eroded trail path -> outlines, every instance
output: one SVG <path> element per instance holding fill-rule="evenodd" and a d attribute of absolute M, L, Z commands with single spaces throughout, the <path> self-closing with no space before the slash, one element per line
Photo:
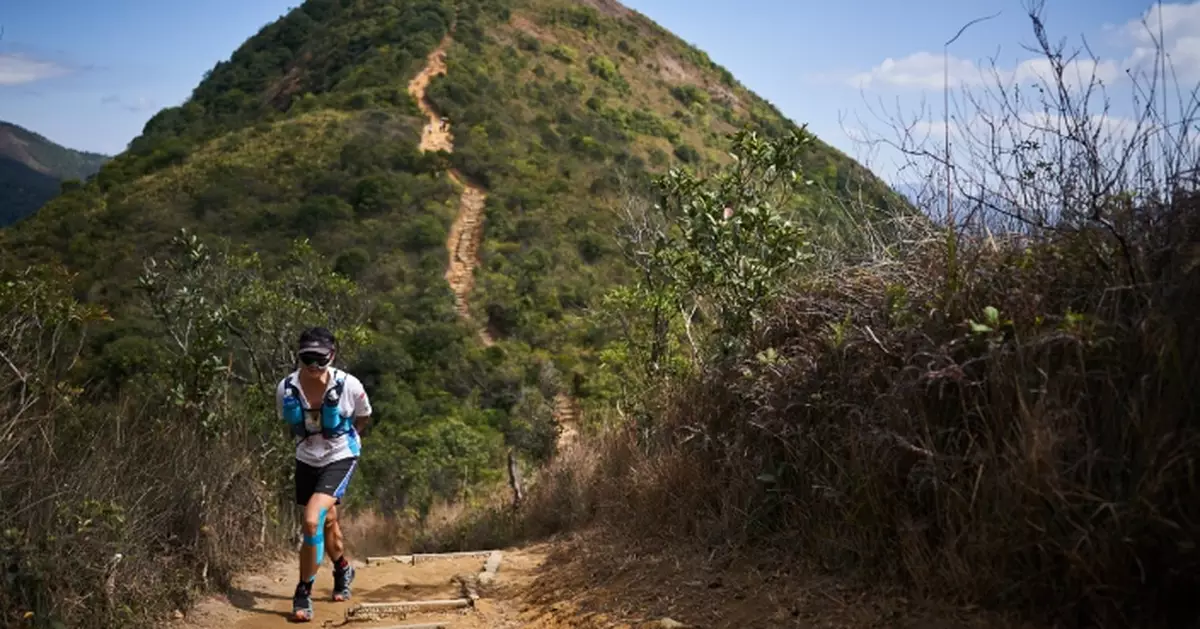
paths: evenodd
<path fill-rule="evenodd" d="M 468 300 L 474 284 L 474 270 L 478 263 L 478 252 L 483 233 L 484 208 L 487 196 L 484 190 L 470 182 L 457 169 L 451 169 L 449 175 L 452 181 L 462 189 L 458 214 L 452 226 L 447 240 L 448 266 L 445 276 L 455 296 L 458 313 L 466 320 L 471 320 Z M 432 77 L 446 73 L 445 54 L 451 40 L 448 35 L 429 56 L 425 67 L 409 83 L 408 92 L 412 95 L 427 118 L 420 142 L 420 150 L 453 152 L 453 135 L 450 127 L 434 109 L 425 94 Z M 484 327 L 480 329 L 480 340 L 489 347 L 495 341 Z"/>
<path fill-rule="evenodd" d="M 297 568 L 294 555 L 265 566 L 262 571 L 237 577 L 227 595 L 209 597 L 184 616 L 163 622 L 160 629 L 281 629 L 298 626 L 355 629 L 665 629 L 816 629 L 1040 629 L 1044 627 L 983 613 L 976 608 L 958 608 L 914 601 L 891 592 L 854 587 L 827 576 L 812 575 L 785 558 L 734 554 L 721 557 L 705 545 L 672 544 L 665 547 L 662 539 L 646 539 L 592 529 L 523 548 L 502 548 L 492 579 L 481 578 L 488 563 L 478 556 L 425 556 L 419 561 L 386 557 L 372 559 L 368 564 L 355 560 L 358 569 L 351 602 L 331 602 L 332 581 L 328 561 L 320 568 L 314 589 L 314 621 L 299 626 L 288 619 Z M 406 610 L 415 603 L 427 609 Z"/>
<path fill-rule="evenodd" d="M 262 572 L 238 578 L 228 596 L 212 598 L 203 602 L 184 619 L 171 625 L 180 629 L 270 629 L 300 626 L 320 628 L 444 627 L 448 629 L 505 629 L 521 627 L 562 627 L 558 620 L 539 619 L 539 613 L 513 596 L 528 587 L 545 556 L 545 550 L 530 549 L 503 553 L 503 561 L 492 582 L 480 585 L 478 577 L 485 561 L 480 557 L 434 558 L 413 563 L 396 561 L 355 562 L 357 573 L 352 601 L 335 603 L 330 598 L 332 579 L 328 561 L 321 567 L 313 590 L 314 618 L 310 623 L 298 625 L 289 619 L 297 568 L 294 560 L 280 560 Z M 467 605 L 454 608 L 453 602 L 466 600 L 465 582 L 470 584 L 470 591 L 480 597 Z M 396 611 L 403 604 L 427 605 L 444 609 Z"/>
<path fill-rule="evenodd" d="M 578 402 L 570 396 L 564 393 L 560 393 L 554 397 L 554 417 L 561 427 L 561 431 L 558 438 L 558 452 L 563 452 L 576 444 L 578 439 L 578 425 L 579 413 Z"/>
<path fill-rule="evenodd" d="M 456 169 L 451 169 L 448 174 L 452 181 L 462 189 L 458 214 L 451 227 L 447 242 L 448 265 L 445 277 L 455 296 L 457 309 L 461 317 L 470 322 L 469 297 L 474 285 L 474 271 L 479 261 L 479 249 L 483 236 L 484 209 L 487 197 L 486 191 L 471 182 Z M 428 57 L 426 65 L 408 84 L 408 91 L 416 101 L 427 119 L 420 141 L 420 150 L 454 152 L 452 128 L 433 107 L 426 95 L 426 90 L 433 77 L 444 74 L 447 70 L 445 60 L 446 50 L 452 40 L 448 35 Z M 554 415 L 562 429 L 560 440 L 560 450 L 574 442 L 578 432 L 579 409 L 575 399 L 560 393 L 554 400 Z M 485 326 L 481 326 L 479 336 L 485 346 L 494 345 L 494 339 Z"/>

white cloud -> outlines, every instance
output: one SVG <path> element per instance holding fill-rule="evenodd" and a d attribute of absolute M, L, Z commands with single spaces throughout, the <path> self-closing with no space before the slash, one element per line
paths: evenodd
<path fill-rule="evenodd" d="M 1200 33 L 1200 1 L 1187 4 L 1161 4 L 1161 27 L 1163 38 L 1168 42 L 1182 38 L 1193 37 Z M 1160 20 L 1159 5 L 1155 4 L 1138 19 L 1132 20 L 1122 28 L 1138 46 L 1152 46 L 1154 41 L 1159 36 Z"/>
<path fill-rule="evenodd" d="M 1062 79 L 1065 86 L 1072 90 L 1086 89 L 1094 80 L 1109 86 L 1122 77 L 1122 71 L 1117 62 L 1110 60 L 1097 60 L 1082 58 L 1064 62 L 1062 68 Z M 1020 83 L 1034 83 L 1054 85 L 1057 80 L 1050 60 L 1043 57 L 1026 60 L 1018 64 L 1008 76 Z"/>
<path fill-rule="evenodd" d="M 1184 81 L 1200 80 L 1200 0 L 1195 2 L 1169 4 L 1155 5 L 1143 14 L 1118 27 L 1109 26 L 1105 29 L 1119 33 L 1123 50 L 1110 58 L 1095 60 L 1080 56 L 1066 63 L 1064 70 L 1064 82 L 1072 89 L 1083 89 L 1094 79 L 1109 85 L 1122 79 L 1127 68 L 1136 71 L 1151 71 L 1155 62 L 1156 44 L 1161 30 L 1162 44 L 1171 66 L 1168 71 Z M 899 58 L 888 58 L 869 70 L 846 77 L 845 81 L 857 87 L 892 87 L 908 89 L 941 89 L 943 85 L 943 54 L 921 51 Z M 1010 68 L 998 69 L 951 55 L 948 60 L 949 87 L 976 86 L 1012 80 L 1022 83 L 1043 82 L 1052 77 L 1050 61 L 1042 57 L 1027 59 Z"/>
<path fill-rule="evenodd" d="M 36 60 L 22 55 L 12 54 L 0 54 L 0 85 L 16 85 L 30 83 L 62 75 L 68 72 L 68 68 L 53 62 Z"/>
<path fill-rule="evenodd" d="M 848 78 L 848 82 L 856 87 L 869 88 L 876 84 L 907 88 L 921 88 L 940 89 L 946 79 L 951 87 L 980 84 L 985 78 L 976 64 L 969 60 L 927 52 L 918 52 L 899 59 L 888 58 L 867 72 L 856 74 Z"/>
<path fill-rule="evenodd" d="M 1183 155 L 1185 160 L 1200 157 L 1200 135 L 1173 128 L 1165 130 L 1154 121 L 1139 121 L 1127 116 L 1098 113 L 1077 119 L 1051 112 L 1026 110 L 1018 113 L 978 112 L 963 120 L 953 118 L 948 125 L 940 117 L 909 121 L 902 130 L 895 127 L 872 130 L 859 126 L 846 127 L 843 132 L 862 154 L 854 156 L 888 182 L 910 182 L 941 172 L 946 130 L 950 135 L 950 155 L 963 181 L 981 181 L 997 175 L 1014 176 L 1018 170 L 1039 162 L 1054 164 L 1069 163 L 1080 156 L 1096 154 L 1106 170 L 1116 170 L 1127 152 L 1135 161 L 1125 165 L 1127 175 L 1138 165 L 1137 159 L 1148 159 L 1161 169 L 1163 149 Z M 1067 136 L 1076 140 L 1063 143 L 1059 141 Z"/>
<path fill-rule="evenodd" d="M 1081 120 L 1043 111 L 1026 110 L 1013 115 L 986 113 L 977 113 L 964 122 L 952 119 L 948 127 L 952 141 L 989 141 L 1006 146 L 1014 142 L 1031 139 L 1042 140 L 1049 136 L 1056 137 L 1073 133 L 1088 137 L 1103 138 L 1105 143 L 1115 143 L 1128 142 L 1135 131 L 1139 138 L 1155 132 L 1159 129 L 1150 121 L 1143 121 L 1141 125 L 1132 118 L 1108 114 L 1092 114 Z M 945 135 L 946 125 L 944 120 L 921 120 L 914 123 L 911 130 L 914 138 L 925 138 L 936 143 L 941 143 Z"/>
<path fill-rule="evenodd" d="M 1042 58 L 1027 59 L 1010 70 L 984 65 L 950 55 L 943 66 L 943 55 L 926 52 L 918 52 L 899 59 L 889 58 L 867 72 L 859 73 L 847 78 L 847 82 L 856 87 L 868 88 L 881 85 L 901 88 L 941 90 L 946 83 L 950 87 L 993 85 L 997 82 L 1006 83 L 1011 80 L 1023 83 L 1052 81 L 1054 75 L 1049 60 Z M 1093 79 L 1109 85 L 1123 75 L 1119 65 L 1111 60 L 1076 59 L 1064 63 L 1063 72 L 1064 83 L 1072 90 L 1084 89 Z"/>
<path fill-rule="evenodd" d="M 1182 80 L 1200 80 L 1200 1 L 1189 4 L 1163 4 L 1160 11 L 1157 4 L 1139 18 L 1126 23 L 1122 29 L 1132 46 L 1132 51 L 1126 61 L 1126 66 L 1139 71 L 1152 71 L 1156 60 L 1156 42 L 1161 34 L 1162 48 L 1166 53 L 1169 66 L 1167 72 L 1176 74 Z"/>

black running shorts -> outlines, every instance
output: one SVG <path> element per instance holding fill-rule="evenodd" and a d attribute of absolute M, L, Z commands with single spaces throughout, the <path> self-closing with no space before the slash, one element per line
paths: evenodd
<path fill-rule="evenodd" d="M 346 458 L 334 462 L 322 467 L 314 467 L 297 460 L 295 473 L 296 503 L 302 506 L 306 506 L 314 493 L 321 493 L 333 496 L 337 499 L 336 504 L 340 504 L 357 464 L 357 458 Z"/>

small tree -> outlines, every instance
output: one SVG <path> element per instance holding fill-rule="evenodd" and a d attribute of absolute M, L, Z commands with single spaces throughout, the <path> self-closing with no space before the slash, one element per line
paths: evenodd
<path fill-rule="evenodd" d="M 247 387 L 251 398 L 267 405 L 277 380 L 295 363 L 291 352 L 295 336 L 302 327 L 319 324 L 330 327 L 343 341 L 342 356 L 350 358 L 354 349 L 367 341 L 362 323 L 367 316 L 354 284 L 340 275 L 304 240 L 294 245 L 284 270 L 269 277 L 257 256 L 215 252 L 195 236 L 184 231 L 172 241 L 172 248 L 164 262 L 149 257 L 138 281 L 148 311 L 166 339 L 172 367 L 163 375 L 176 403 L 200 413 L 205 427 L 218 431 L 213 422 L 232 415 L 225 406 L 232 384 Z"/>
<path fill-rule="evenodd" d="M 803 230 L 788 218 L 789 208 L 805 184 L 798 162 L 812 136 L 804 129 L 778 140 L 769 140 L 752 131 L 741 131 L 733 137 L 733 164 L 711 177 L 702 177 L 688 170 L 674 169 L 654 182 L 658 201 L 652 204 L 636 194 L 628 196 L 621 210 L 624 219 L 618 235 L 624 253 L 638 273 L 634 282 L 609 293 L 605 301 L 620 330 L 620 338 L 605 354 L 606 364 L 628 371 L 644 384 L 734 357 L 743 341 L 794 273 L 809 257 Z"/>

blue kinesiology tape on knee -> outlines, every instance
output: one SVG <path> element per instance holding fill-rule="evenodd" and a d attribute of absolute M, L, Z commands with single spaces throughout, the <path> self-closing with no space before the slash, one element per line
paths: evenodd
<path fill-rule="evenodd" d="M 322 509 L 319 513 L 317 531 L 314 535 L 304 534 L 303 542 L 305 546 L 313 548 L 315 552 L 314 559 L 314 573 L 310 577 L 309 581 L 315 580 L 316 573 L 321 564 L 324 551 L 324 526 L 328 509 Z"/>
<path fill-rule="evenodd" d="M 319 568 L 322 562 L 324 551 L 324 532 L 327 509 L 322 509 L 319 515 L 317 533 L 315 537 L 316 543 L 314 568 Z"/>

